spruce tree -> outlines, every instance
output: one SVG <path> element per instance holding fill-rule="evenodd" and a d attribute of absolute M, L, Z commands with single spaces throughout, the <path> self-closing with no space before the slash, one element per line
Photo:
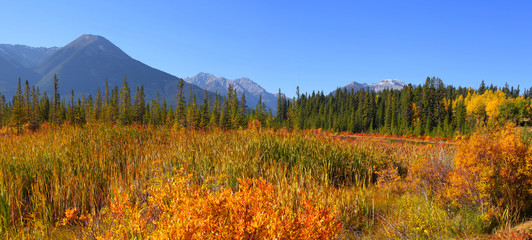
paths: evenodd
<path fill-rule="evenodd" d="M 185 127 L 186 113 L 186 105 L 184 93 L 183 91 L 184 83 L 183 79 L 180 79 L 178 83 L 178 91 L 176 97 L 177 102 L 176 109 L 176 115 L 175 119 L 176 121 L 176 125 L 180 126 L 181 127 Z"/>
<path fill-rule="evenodd" d="M 277 109 L 276 120 L 280 123 L 284 121 L 286 115 L 285 114 L 285 99 L 283 94 L 282 93 L 280 87 L 279 90 L 277 97 Z"/>
<path fill-rule="evenodd" d="M 40 101 L 40 119 L 44 122 L 45 122 L 49 121 L 50 107 L 50 102 L 46 92 L 44 92 L 42 97 Z"/>
<path fill-rule="evenodd" d="M 421 104 L 421 114 L 422 128 L 426 131 L 421 135 L 425 134 L 429 134 L 432 128 L 433 124 L 432 119 L 433 119 L 434 111 L 434 103 L 433 105 L 435 95 L 434 90 L 434 86 L 432 80 L 428 76 L 425 83 L 423 86 L 423 90 Z"/>
<path fill-rule="evenodd" d="M 26 79 L 25 83 L 24 92 L 24 108 L 25 122 L 29 122 L 30 120 L 32 106 L 31 103 L 31 92 L 29 84 L 29 83 Z"/>
<path fill-rule="evenodd" d="M 66 117 L 67 121 L 71 124 L 74 124 L 74 120 L 75 116 L 74 111 L 75 113 L 74 106 L 74 92 L 72 89 L 71 92 L 70 101 L 69 101 L 67 106 Z"/>
<path fill-rule="evenodd" d="M 216 92 L 214 99 L 214 103 L 212 109 L 212 111 L 209 123 L 210 127 L 214 128 L 215 127 L 219 127 L 221 111 L 220 101 L 220 97 Z"/>
<path fill-rule="evenodd" d="M 201 107 L 200 118 L 201 118 L 200 123 L 200 127 L 206 129 L 209 124 L 210 117 L 209 106 L 209 102 L 210 96 L 208 96 L 207 90 L 205 90 L 204 95 L 204 101 Z"/>
<path fill-rule="evenodd" d="M 21 132 L 25 121 L 24 109 L 25 111 L 24 102 L 24 97 L 22 91 L 20 78 L 19 77 L 18 84 L 18 85 L 15 96 L 13 98 L 13 108 L 11 118 L 11 123 L 15 128 L 17 132 L 17 134 Z"/>
<path fill-rule="evenodd" d="M 37 91 L 34 85 L 32 88 L 31 99 L 32 97 L 31 104 L 31 108 L 29 122 L 29 128 L 34 131 L 35 130 L 39 127 L 40 123 L 40 119 L 39 102 L 39 94 L 38 89 Z"/>
<path fill-rule="evenodd" d="M 57 74 L 54 74 L 53 83 L 53 87 L 54 93 L 52 105 L 51 110 L 51 119 L 53 124 L 60 124 L 61 122 L 61 101 L 59 92 L 58 87 L 59 89 L 59 85 L 58 83 L 59 81 L 56 75 Z"/>
<path fill-rule="evenodd" d="M 412 124 L 413 119 L 412 115 L 412 106 L 411 89 L 411 85 L 408 86 L 403 88 L 402 92 L 401 101 L 401 110 L 402 128 L 405 132 L 409 132 Z"/>
<path fill-rule="evenodd" d="M 131 100 L 130 91 L 127 80 L 126 76 L 124 76 L 124 79 L 120 93 L 120 95 L 119 120 L 122 125 L 126 125 L 130 123 L 131 119 Z"/>
<path fill-rule="evenodd" d="M 263 102 L 262 101 L 262 97 L 263 96 L 259 95 L 259 99 L 256 107 L 255 114 L 254 118 L 261 122 L 261 124 L 264 124 L 265 122 L 266 114 L 265 110 L 265 106 Z"/>
<path fill-rule="evenodd" d="M 232 125 L 231 121 L 231 117 L 230 104 L 228 98 L 226 98 L 223 103 L 220 116 L 219 125 L 222 129 L 226 130 L 231 129 Z"/>
<path fill-rule="evenodd" d="M 110 114 L 111 110 L 110 107 L 111 97 L 111 93 L 109 89 L 109 85 L 107 80 L 106 78 L 105 85 L 105 91 L 104 95 L 102 113 L 102 118 L 105 120 L 103 121 L 107 123 L 111 122 L 111 118 Z"/>
<path fill-rule="evenodd" d="M 478 90 L 479 94 L 484 94 L 484 93 L 486 90 L 486 86 L 484 81 L 483 79 L 480 85 Z"/>
<path fill-rule="evenodd" d="M 141 87 L 136 87 L 136 93 L 134 98 L 133 109 L 133 120 L 138 123 L 142 123 L 142 119 L 144 115 L 145 109 L 145 99 L 143 86 L 141 84 Z"/>
<path fill-rule="evenodd" d="M 456 130 L 463 134 L 466 132 L 467 121 L 466 120 L 466 107 L 464 102 L 464 98 L 461 96 L 459 96 L 456 102 L 456 106 L 454 110 L 454 118 L 455 126 Z"/>
<path fill-rule="evenodd" d="M 118 86 L 115 86 L 111 91 L 110 103 L 109 104 L 107 112 L 107 116 L 109 117 L 108 122 L 114 124 L 117 122 L 119 113 L 119 91 Z"/>
<path fill-rule="evenodd" d="M 246 126 L 247 124 L 246 116 L 247 110 L 246 100 L 245 96 L 245 92 L 243 92 L 241 98 L 239 105 L 239 110 L 240 120 L 239 125 L 242 126 Z"/>
<path fill-rule="evenodd" d="M 197 108 L 196 95 L 194 94 L 192 94 L 192 101 L 188 104 L 187 111 L 187 125 L 188 127 L 193 129 L 198 127 L 199 125 L 199 118 L 197 112 Z"/>
<path fill-rule="evenodd" d="M 102 118 L 102 106 L 103 108 L 101 93 L 99 88 L 98 87 L 96 94 L 95 100 L 94 101 L 93 108 L 94 114 L 93 112 L 94 120 L 96 121 L 100 121 Z"/>

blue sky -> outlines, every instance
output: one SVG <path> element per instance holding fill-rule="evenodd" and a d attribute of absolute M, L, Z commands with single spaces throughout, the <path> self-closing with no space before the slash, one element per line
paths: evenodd
<path fill-rule="evenodd" d="M 21 1 L 4 1 L 0 18 L 0 43 L 23 44 L 33 46 L 63 46 L 86 32 L 104 36 L 131 56 L 151 66 L 180 77 L 189 77 L 203 71 L 232 79 L 247 76 L 271 92 L 277 92 L 278 88 L 293 96 L 298 85 L 303 93 L 315 90 L 331 91 L 352 81 L 373 83 L 390 77 L 416 84 L 422 84 L 427 76 L 439 77 L 447 84 L 478 87 L 481 81 L 500 86 L 506 84 L 530 88 L 532 84 L 532 1 L 310 1 L 157 1 Z"/>

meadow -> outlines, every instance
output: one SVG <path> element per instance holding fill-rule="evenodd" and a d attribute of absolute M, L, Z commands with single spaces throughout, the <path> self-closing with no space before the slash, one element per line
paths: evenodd
<path fill-rule="evenodd" d="M 532 153 L 529 134 L 511 125 L 492 130 L 480 130 L 468 137 L 436 142 L 398 141 L 383 137 L 359 138 L 317 130 L 296 131 L 265 129 L 253 124 L 247 129 L 225 131 L 182 129 L 159 126 L 88 124 L 84 126 L 42 126 L 39 130 L 15 135 L 4 134 L 0 136 L 0 236 L 9 239 L 245 239 L 436 239 L 458 238 L 526 239 L 531 237 L 530 230 L 513 231 L 511 227 L 531 217 Z"/>

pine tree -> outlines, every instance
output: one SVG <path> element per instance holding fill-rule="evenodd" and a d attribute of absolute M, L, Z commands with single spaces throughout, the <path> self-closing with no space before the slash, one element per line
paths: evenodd
<path fill-rule="evenodd" d="M 101 94 L 100 90 L 98 87 L 96 94 L 95 100 L 94 101 L 93 108 L 94 114 L 93 112 L 94 120 L 96 121 L 100 121 L 102 118 L 102 111 L 103 106 Z"/>
<path fill-rule="evenodd" d="M 107 111 L 107 116 L 109 117 L 108 122 L 113 124 L 117 122 L 119 113 L 119 91 L 118 86 L 115 86 L 111 91 L 110 103 L 109 104 Z"/>
<path fill-rule="evenodd" d="M 77 104 L 74 108 L 74 123 L 77 125 L 81 125 L 85 124 L 86 118 L 82 100 L 78 98 L 77 103 Z"/>
<path fill-rule="evenodd" d="M 245 96 L 245 92 L 243 92 L 241 98 L 239 105 L 240 104 L 238 109 L 239 109 L 240 120 L 239 125 L 242 126 L 246 126 L 247 124 L 246 116 L 247 110 L 246 100 Z"/>
<path fill-rule="evenodd" d="M 183 91 L 184 82 L 182 78 L 178 83 L 178 91 L 176 97 L 177 102 L 176 109 L 176 116 L 175 121 L 176 119 L 176 125 L 181 127 L 185 127 L 186 113 L 185 107 L 186 109 L 185 97 Z"/>
<path fill-rule="evenodd" d="M 136 93 L 134 98 L 133 111 L 133 120 L 138 123 L 142 123 L 142 119 L 144 115 L 145 109 L 145 100 L 144 89 L 142 85 L 141 86 L 136 88 Z"/>
<path fill-rule="evenodd" d="M 37 88 L 37 91 L 34 85 L 32 88 L 31 99 L 32 97 L 31 104 L 31 108 L 29 122 L 29 128 L 34 131 L 39 128 L 40 123 L 39 100 L 39 92 Z"/>
<path fill-rule="evenodd" d="M 287 112 L 286 105 L 286 99 L 284 95 L 285 94 L 282 94 L 280 87 L 279 90 L 277 97 L 277 113 L 276 118 L 277 122 L 281 123 L 286 120 L 286 110 Z"/>
<path fill-rule="evenodd" d="M 214 102 L 212 109 L 212 111 L 209 123 L 210 127 L 214 128 L 215 127 L 219 127 L 221 111 L 220 101 L 220 97 L 216 92 L 214 99 L 215 99 Z"/>
<path fill-rule="evenodd" d="M 187 108 L 187 125 L 188 127 L 193 129 L 198 127 L 199 125 L 199 118 L 197 112 L 197 108 L 196 95 L 194 94 L 192 94 L 192 100 L 189 104 Z"/>
<path fill-rule="evenodd" d="M 385 123 L 384 127 L 386 130 L 386 131 L 390 133 L 392 131 L 393 125 L 393 108 L 392 110 L 393 104 L 393 96 L 392 94 L 388 92 L 389 93 L 386 97 L 385 110 Z"/>
<path fill-rule="evenodd" d="M 456 126 L 456 130 L 464 134 L 466 130 L 466 123 L 467 125 L 466 116 L 466 107 L 464 103 L 464 98 L 461 96 L 459 96 L 456 102 L 456 106 L 454 110 L 454 121 Z"/>
<path fill-rule="evenodd" d="M 204 101 L 201 107 L 200 118 L 201 118 L 200 123 L 200 127 L 206 129 L 209 124 L 210 119 L 209 105 L 209 101 L 210 97 L 208 95 L 207 90 L 205 90 L 204 95 Z"/>
<path fill-rule="evenodd" d="M 228 98 L 226 98 L 223 103 L 220 116 L 219 125 L 222 129 L 226 130 L 231 129 L 232 126 L 231 121 L 231 117 L 230 104 Z"/>
<path fill-rule="evenodd" d="M 92 95 L 89 95 L 86 99 L 84 95 L 85 100 L 83 100 L 83 107 L 85 119 L 85 121 L 84 123 L 90 122 L 94 122 L 95 120 L 94 102 L 92 98 Z"/>
<path fill-rule="evenodd" d="M 227 101 L 230 126 L 229 128 L 233 129 L 238 128 L 239 124 L 240 124 L 241 118 L 239 108 L 237 95 L 237 91 L 236 90 L 232 84 L 229 84 L 228 88 Z"/>
<path fill-rule="evenodd" d="M 288 111 L 287 114 L 287 119 L 288 127 L 291 129 L 299 129 L 299 125 L 298 124 L 299 120 L 297 112 L 296 100 L 294 97 L 291 102 L 290 100 Z"/>
<path fill-rule="evenodd" d="M 167 105 L 165 97 L 163 95 L 162 101 L 160 107 L 160 124 L 166 124 L 167 116 Z"/>
<path fill-rule="evenodd" d="M 373 126 L 374 126 L 373 122 L 374 118 L 374 112 L 375 107 L 374 100 L 372 92 L 368 88 L 365 92 L 364 97 L 364 102 L 362 116 L 363 124 L 365 132 L 366 131 L 370 130 L 369 131 L 373 130 Z"/>
<path fill-rule="evenodd" d="M 19 77 L 18 84 L 18 85 L 15 96 L 13 98 L 13 107 L 11 119 L 11 124 L 16 127 L 17 134 L 21 132 L 25 121 L 24 110 L 25 110 L 24 103 L 24 97 L 22 91 L 20 78 Z"/>
<path fill-rule="evenodd" d="M 479 94 L 484 94 L 484 93 L 486 90 L 486 86 L 484 81 L 483 79 L 480 85 L 478 90 Z"/>
<path fill-rule="evenodd" d="M 51 119 L 53 124 L 60 124 L 61 122 L 61 115 L 60 117 L 61 107 L 60 109 L 61 104 L 60 95 L 58 89 L 59 86 L 58 81 L 56 74 L 54 74 L 53 83 L 54 94 L 53 99 L 51 110 L 51 115 L 50 119 Z"/>
<path fill-rule="evenodd" d="M 120 95 L 119 120 L 122 125 L 126 125 L 130 123 L 131 119 L 131 103 L 130 88 L 129 90 L 127 79 L 124 75 L 124 79 L 120 93 Z"/>
<path fill-rule="evenodd" d="M 71 124 L 74 124 L 75 119 L 75 116 L 74 111 L 75 113 L 74 106 L 74 92 L 75 91 L 71 90 L 71 95 L 70 100 L 67 107 L 66 117 L 67 121 Z"/>
<path fill-rule="evenodd" d="M 29 85 L 29 83 L 26 79 L 25 83 L 24 94 L 24 112 L 25 118 L 24 122 L 29 122 L 30 120 L 32 106 L 31 105 L 31 91 Z"/>
<path fill-rule="evenodd" d="M 263 96 L 259 95 L 259 99 L 256 107 L 255 114 L 254 118 L 261 122 L 261 124 L 263 124 L 264 125 L 266 118 L 265 106 L 263 102 L 262 101 L 262 97 Z"/>
<path fill-rule="evenodd" d="M 403 93 L 401 97 L 401 109 L 402 129 L 405 131 L 410 131 L 410 128 L 412 124 L 413 118 L 412 100 L 411 93 L 411 85 L 408 86 L 403 88 Z"/>
<path fill-rule="evenodd" d="M 105 90 L 103 104 L 102 112 L 103 110 L 102 116 L 103 120 L 108 123 L 111 122 L 111 118 L 110 114 L 111 110 L 110 108 L 111 94 L 109 89 L 109 85 L 107 80 L 106 78 L 105 85 Z"/>
<path fill-rule="evenodd" d="M 40 101 L 40 119 L 44 122 L 45 122 L 49 121 L 50 107 L 50 102 L 49 100 L 46 92 L 44 92 L 42 97 Z"/>
<path fill-rule="evenodd" d="M 420 134 L 429 134 L 432 129 L 433 123 L 432 121 L 434 113 L 434 95 L 435 97 L 433 81 L 428 76 L 424 85 L 423 84 L 423 89 L 421 105 L 421 117 L 423 128 L 425 132 Z"/>

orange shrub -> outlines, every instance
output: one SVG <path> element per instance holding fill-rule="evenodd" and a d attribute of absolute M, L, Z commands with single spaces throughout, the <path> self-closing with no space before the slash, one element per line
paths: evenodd
<path fill-rule="evenodd" d="M 336 237 L 339 233 L 341 226 L 330 208 L 320 208 L 303 195 L 301 202 L 301 212 L 295 212 L 291 209 L 281 205 L 272 185 L 264 180 L 255 180 L 247 178 L 239 180 L 239 191 L 233 192 L 230 188 L 216 189 L 210 189 L 193 185 L 189 180 L 189 176 L 182 176 L 163 181 L 149 188 L 147 202 L 133 204 L 127 195 L 120 192 L 112 199 L 109 209 L 105 213 L 101 222 L 108 225 L 103 227 L 106 231 L 96 238 L 112 239 L 117 238 L 177 239 L 331 239 Z M 96 229 L 97 225 L 91 228 Z"/>
<path fill-rule="evenodd" d="M 513 125 L 508 125 L 500 130 L 474 134 L 468 139 L 462 139 L 457 142 L 457 152 L 454 160 L 455 168 L 450 174 L 449 178 L 450 184 L 447 195 L 457 206 L 472 205 L 482 210 L 487 218 L 494 217 L 508 216 L 509 214 L 503 212 L 506 210 L 513 214 L 523 213 L 531 204 L 531 190 L 532 185 L 530 181 L 532 174 L 530 170 L 530 153 L 529 146 L 522 139 Z"/>

